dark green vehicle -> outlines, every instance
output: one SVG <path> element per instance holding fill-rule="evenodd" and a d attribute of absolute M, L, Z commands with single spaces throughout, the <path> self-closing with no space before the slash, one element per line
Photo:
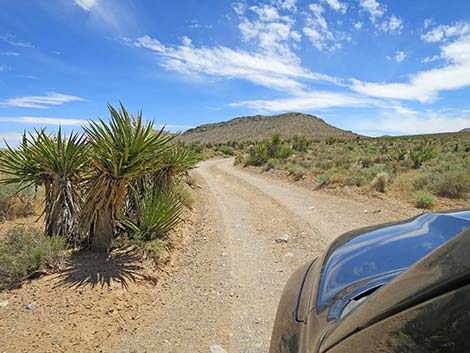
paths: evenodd
<path fill-rule="evenodd" d="M 347 233 L 337 239 L 322 256 L 308 263 L 294 273 L 288 281 L 280 301 L 271 340 L 270 353 L 324 353 L 435 352 L 470 352 L 470 210 L 432 213 L 422 215 L 406 221 L 365 228 Z"/>

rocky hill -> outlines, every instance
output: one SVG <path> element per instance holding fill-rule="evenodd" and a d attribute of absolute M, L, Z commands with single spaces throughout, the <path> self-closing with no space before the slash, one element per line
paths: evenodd
<path fill-rule="evenodd" d="M 360 136 L 352 132 L 340 129 L 328 124 L 323 120 L 315 116 L 307 114 L 293 112 L 271 116 L 261 116 L 261 115 L 242 117 L 223 122 L 202 125 L 186 131 L 178 137 L 181 141 L 188 142 L 193 142 L 197 141 L 205 143 L 210 142 L 215 143 L 231 141 L 256 141 L 270 138 L 273 134 L 278 133 L 284 138 L 291 138 L 295 136 L 303 136 L 309 138 L 324 138 L 328 137 L 347 138 L 355 138 Z"/>

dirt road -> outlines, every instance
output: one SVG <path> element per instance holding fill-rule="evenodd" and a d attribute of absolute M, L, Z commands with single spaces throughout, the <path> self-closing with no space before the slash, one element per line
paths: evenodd
<path fill-rule="evenodd" d="M 142 325 L 130 337 L 126 335 L 109 347 L 109 351 L 175 353 L 210 352 L 210 346 L 216 344 L 222 347 L 229 353 L 250 353 L 267 352 L 277 304 L 285 282 L 294 269 L 318 254 L 336 237 L 344 232 L 359 227 L 404 218 L 417 212 L 410 210 L 399 210 L 380 200 L 371 200 L 366 204 L 317 191 L 310 191 L 288 182 L 264 177 L 233 166 L 231 160 L 214 160 L 202 163 L 194 172 L 204 191 L 199 201 L 200 217 L 195 221 L 193 239 L 187 250 L 178 261 L 178 268 L 163 288 L 155 302 L 148 306 L 142 314 Z M 284 235 L 289 235 L 288 243 L 276 243 L 272 241 Z"/>

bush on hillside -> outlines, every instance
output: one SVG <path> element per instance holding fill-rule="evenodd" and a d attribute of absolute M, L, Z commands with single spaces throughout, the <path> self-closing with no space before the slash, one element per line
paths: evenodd
<path fill-rule="evenodd" d="M 60 269 L 65 263 L 66 254 L 65 249 L 65 242 L 64 238 L 58 237 L 47 237 L 40 231 L 33 228 L 20 227 L 10 230 L 7 234 L 5 240 L 0 242 L 0 290 L 12 287 L 18 285 L 23 280 L 41 271 Z"/>

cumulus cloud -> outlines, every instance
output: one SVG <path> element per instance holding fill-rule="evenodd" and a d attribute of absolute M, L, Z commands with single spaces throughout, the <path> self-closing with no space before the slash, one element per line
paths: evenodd
<path fill-rule="evenodd" d="M 392 110 L 385 110 L 380 113 L 378 118 L 358 119 L 350 123 L 350 128 L 356 131 L 360 131 L 365 134 L 373 135 L 388 134 L 425 134 L 430 133 L 453 132 L 461 130 L 470 126 L 470 113 L 463 112 L 458 115 L 447 115 L 442 112 L 408 112 L 398 113 Z"/>
<path fill-rule="evenodd" d="M 297 8 L 296 7 L 297 0 L 273 0 L 272 3 L 279 8 L 284 10 L 295 11 L 296 11 Z"/>
<path fill-rule="evenodd" d="M 445 45 L 441 47 L 441 53 L 440 57 L 448 62 L 445 66 L 423 71 L 410 75 L 409 81 L 405 83 L 382 83 L 362 82 L 358 80 L 352 80 L 352 89 L 360 93 L 375 97 L 390 98 L 409 100 L 416 100 L 422 102 L 430 102 L 436 99 L 439 92 L 464 88 L 470 86 L 470 36 L 468 35 L 459 38 L 453 42 Z"/>
<path fill-rule="evenodd" d="M 342 13 L 340 14 L 345 14 L 347 10 L 347 4 L 339 1 L 337 0 L 321 0 L 325 3 L 328 4 L 329 7 L 335 11 Z"/>
<path fill-rule="evenodd" d="M 315 48 L 319 50 L 334 51 L 342 46 L 340 40 L 345 38 L 344 34 L 340 33 L 336 35 L 329 29 L 328 24 L 323 14 L 325 9 L 322 5 L 314 3 L 309 5 L 309 11 L 306 16 L 305 20 L 306 24 L 302 32 L 307 36 Z"/>
<path fill-rule="evenodd" d="M 387 59 L 390 60 L 394 60 L 399 63 L 403 61 L 406 57 L 407 56 L 405 52 L 401 51 L 397 51 L 393 57 L 387 56 Z"/>
<path fill-rule="evenodd" d="M 386 10 L 385 6 L 380 4 L 380 3 L 375 0 L 360 0 L 360 7 L 369 14 L 370 20 L 375 23 L 376 19 L 381 17 L 384 15 Z"/>
<path fill-rule="evenodd" d="M 452 25 L 441 25 L 425 33 L 421 37 L 424 41 L 430 43 L 443 41 L 448 39 L 454 36 L 460 36 L 470 34 L 470 22 L 465 22 L 461 21 L 456 23 Z"/>
<path fill-rule="evenodd" d="M 403 28 L 403 23 L 402 19 L 392 15 L 392 16 L 381 23 L 380 28 L 381 30 L 385 32 L 396 33 L 400 33 Z"/>
<path fill-rule="evenodd" d="M 20 107 L 27 108 L 47 108 L 50 106 L 59 105 L 70 102 L 79 101 L 85 101 L 85 99 L 77 96 L 68 95 L 54 92 L 49 92 L 44 96 L 29 96 L 13 98 L 0 102 L 0 106 Z"/>

